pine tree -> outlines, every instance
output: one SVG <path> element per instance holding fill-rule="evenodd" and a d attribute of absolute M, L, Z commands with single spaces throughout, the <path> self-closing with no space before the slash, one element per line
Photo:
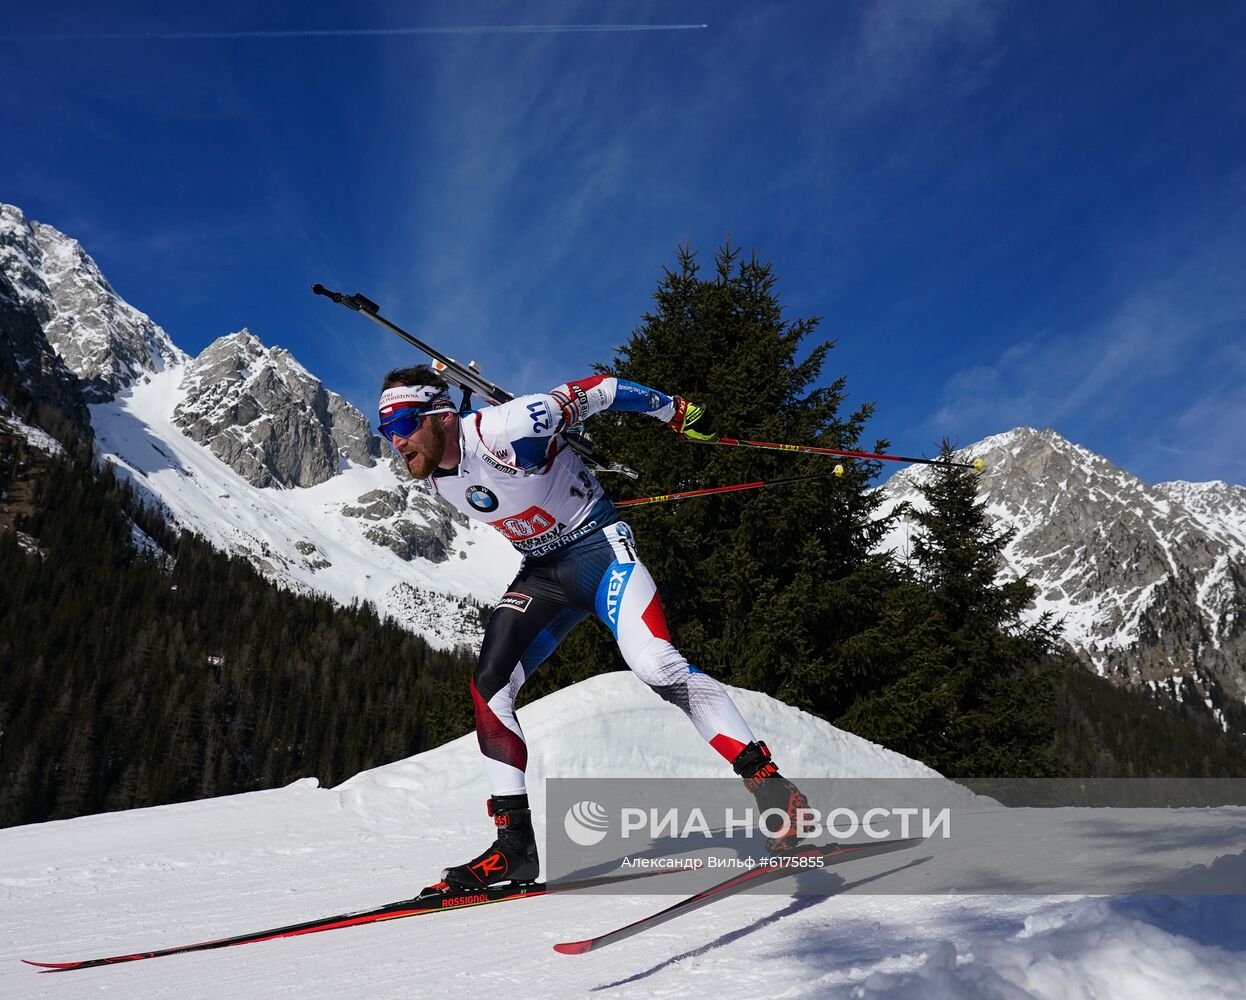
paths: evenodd
<path fill-rule="evenodd" d="M 825 715 L 836 714 L 852 702 L 837 651 L 843 640 L 868 625 L 873 611 L 857 599 L 856 577 L 886 576 L 888 561 L 870 554 L 888 525 L 873 518 L 879 500 L 868 487 L 878 463 L 845 461 L 846 475 L 627 510 L 624 515 L 636 530 L 639 553 L 656 579 L 674 640 L 694 665 L 724 680 L 765 691 Z M 831 342 L 806 343 L 819 325 L 818 318 L 785 320 L 772 265 L 727 245 L 716 253 L 712 275 L 702 276 L 694 252 L 684 247 L 654 293 L 654 306 L 608 366 L 597 369 L 706 405 L 722 435 L 861 450 L 870 403 L 845 414 L 846 384 L 842 378 L 820 384 Z M 636 484 L 610 478 L 605 484 L 615 499 L 832 471 L 828 458 L 684 443 L 658 422 L 629 414 L 602 414 L 589 421 L 589 430 L 604 452 L 641 473 Z M 623 666 L 604 626 L 581 625 L 531 684 L 530 697 L 593 672 Z"/>
<path fill-rule="evenodd" d="M 467 658 L 435 651 L 392 621 L 380 622 L 371 608 L 339 609 L 328 600 L 287 593 L 260 577 L 245 561 L 216 552 L 202 539 L 150 525 L 149 535 L 166 538 L 177 557 L 171 569 L 134 551 L 128 518 L 141 516 L 133 491 L 122 481 L 91 465 L 87 455 L 53 458 L 39 453 L 38 475 L 31 478 L 34 511 L 21 517 L 17 528 L 35 537 L 46 557 L 24 550 L 0 517 L 0 786 L 0 825 L 270 787 L 314 773 L 331 783 L 399 756 L 427 748 L 430 728 L 452 738 L 470 729 L 470 716 L 410 695 L 416 683 L 427 689 L 467 670 Z M 352 719 L 351 739 L 320 748 L 321 732 L 344 732 Z M 381 709 L 376 692 L 392 688 L 399 693 Z M 212 665 L 208 656 L 224 656 L 223 665 Z"/>
<path fill-rule="evenodd" d="M 1054 653 L 1058 632 L 1048 612 L 1028 623 L 1024 616 L 1036 592 L 1026 579 L 999 580 L 1002 554 L 1013 533 L 995 529 L 977 493 L 977 472 L 952 465 L 940 467 L 918 487 L 926 506 L 909 512 L 917 527 L 907 581 L 885 595 L 886 633 L 868 636 L 879 652 L 872 690 L 863 691 L 857 703 L 837 721 L 847 729 L 923 761 L 947 775 L 957 777 L 1038 777 L 1060 773 L 1055 758 L 1055 702 L 1061 667 Z M 950 444 L 943 442 L 942 458 L 954 459 Z"/>

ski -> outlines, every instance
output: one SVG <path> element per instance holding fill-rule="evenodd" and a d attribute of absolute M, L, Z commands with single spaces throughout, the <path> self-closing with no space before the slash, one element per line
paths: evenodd
<path fill-rule="evenodd" d="M 102 958 L 56 963 L 21 960 L 45 972 L 63 972 L 241 945 L 451 910 L 588 889 L 654 876 L 672 874 L 687 869 L 673 868 L 585 878 L 548 884 L 543 882 L 489 887 L 468 891 L 451 890 L 443 883 L 426 888 L 414 898 L 389 903 L 373 908 L 192 944 Z"/>
<path fill-rule="evenodd" d="M 365 316 L 402 339 L 434 360 L 435 366 L 446 380 L 464 390 L 464 409 L 473 393 L 495 405 L 510 401 L 513 395 L 484 377 L 473 361 L 465 365 L 430 346 L 396 325 L 381 314 L 379 305 L 360 293 L 349 295 L 329 289 L 319 283 L 312 285 L 312 291 Z M 619 473 L 633 479 L 639 477 L 635 471 L 618 463 L 610 463 L 597 453 L 592 443 L 581 429 L 568 429 L 563 435 L 569 444 L 594 471 Z"/>
<path fill-rule="evenodd" d="M 554 944 L 554 950 L 562 954 L 582 954 L 628 938 L 717 901 L 801 872 L 820 869 L 791 863 L 803 859 L 820 858 L 831 864 L 903 850 L 921 843 L 925 838 L 909 838 L 851 845 L 831 844 L 806 847 L 773 859 L 784 863 L 774 867 L 763 865 L 715 884 L 662 910 L 615 929 L 585 940 Z"/>

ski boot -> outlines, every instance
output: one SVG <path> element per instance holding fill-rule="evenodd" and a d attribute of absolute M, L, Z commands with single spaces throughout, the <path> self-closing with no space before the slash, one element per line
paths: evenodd
<path fill-rule="evenodd" d="M 751 742 L 743 749 L 732 763 L 733 768 L 744 780 L 745 786 L 755 797 L 760 813 L 776 809 L 787 815 L 787 826 L 779 837 L 767 837 L 766 846 L 770 853 L 779 854 L 792 851 L 800 844 L 797 832 L 798 812 L 809 808 L 807 799 L 794 784 L 780 775 L 765 742 Z M 768 821 L 770 827 L 774 822 Z"/>
<path fill-rule="evenodd" d="M 505 882 L 528 883 L 535 881 L 541 871 L 526 793 L 491 797 L 488 801 L 488 811 L 497 829 L 497 838 L 491 847 L 467 863 L 446 869 L 442 873 L 443 880 L 451 887 L 457 889 L 476 889 Z"/>

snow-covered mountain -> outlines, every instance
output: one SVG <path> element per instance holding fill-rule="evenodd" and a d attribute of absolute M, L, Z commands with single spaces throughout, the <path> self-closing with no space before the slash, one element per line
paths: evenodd
<path fill-rule="evenodd" d="M 85 426 L 86 398 L 97 452 L 123 470 L 177 521 L 225 551 L 248 558 L 262 573 L 291 590 L 324 593 L 344 604 L 367 599 L 438 646 L 477 645 L 482 637 L 480 606 L 492 604 L 516 571 L 519 557 L 498 533 L 469 521 L 429 495 L 396 463 L 381 460 L 382 446 L 360 411 L 328 389 L 281 347 L 267 347 L 247 329 L 221 337 L 193 359 L 180 350 L 160 327 L 120 298 L 78 242 L 4 204 L 0 208 L 0 310 L 6 336 L 1 347 L 37 399 L 57 391 Z"/>
<path fill-rule="evenodd" d="M 249 558 L 263 573 L 289 589 L 325 593 L 344 604 L 367 599 L 440 647 L 478 644 L 482 633 L 478 602 L 493 603 L 517 570 L 518 557 L 502 537 L 487 527 L 468 523 L 387 462 L 356 464 L 340 455 L 340 471 L 314 486 L 289 488 L 259 487 L 181 430 L 177 419 L 187 399 L 183 366 L 174 366 L 137 384 L 113 401 L 90 407 L 98 450 L 164 503 L 177 521 L 213 542 L 218 548 Z"/>
<path fill-rule="evenodd" d="M 168 947 L 350 911 L 409 896 L 492 835 L 483 807 L 487 792 L 473 734 L 427 752 L 359 775 L 335 789 L 320 789 L 313 777 L 280 789 L 0 830 L 0 911 L 6 916 L 0 991 L 6 998 L 74 998 L 109 990 L 152 1000 L 225 997 L 360 1000 L 411 995 L 561 997 L 705 997 L 945 998 L 1192 997 L 1226 999 L 1246 994 L 1246 961 L 1240 948 L 1246 917 L 1241 898 L 1206 896 L 1123 899 L 1061 895 L 871 895 L 904 878 L 931 877 L 956 860 L 1008 865 L 1010 857 L 1051 854 L 1025 811 L 973 807 L 974 828 L 949 843 L 834 868 L 847 883 L 831 898 L 739 895 L 602 951 L 576 957 L 556 955 L 550 945 L 616 927 L 671 905 L 672 895 L 558 895 L 109 967 L 44 976 L 17 960 L 63 961 Z M 724 777 L 724 765 L 681 715 L 627 673 L 613 673 L 569 687 L 519 710 L 531 749 L 529 779 L 539 840 L 545 839 L 544 778 Z M 760 694 L 732 688 L 734 698 L 793 778 L 940 778 L 924 767 Z M 1161 852 L 1148 842 L 1134 852 L 1153 859 L 1177 849 L 1178 812 L 1172 811 Z M 1227 848 L 1213 840 L 1196 848 L 1205 862 L 1224 863 Z M 1239 831 L 1241 810 L 1194 810 L 1201 815 L 1220 814 Z M 965 802 L 969 793 L 947 781 L 949 802 Z M 1089 814 L 1081 822 L 1100 840 L 1105 832 Z M 1079 859 L 1061 856 L 1050 865 L 1065 869 Z"/>
<path fill-rule="evenodd" d="M 169 365 L 183 363 L 187 357 L 171 341 L 166 333 L 147 316 L 120 298 L 78 241 L 41 222 L 30 220 L 15 206 L 0 203 L 0 267 L 20 300 L 37 318 L 48 341 L 69 368 L 83 380 L 88 401 L 105 400 L 128 385 L 142 372 L 159 371 Z"/>
<path fill-rule="evenodd" d="M 257 487 L 310 487 L 329 480 L 349 463 L 370 467 L 380 455 L 381 441 L 370 433 L 367 421 L 360 412 L 335 393 L 330 392 L 283 348 L 266 348 L 246 329 L 216 341 L 186 365 L 179 384 L 184 396 L 173 411 L 176 425 Z"/>
<path fill-rule="evenodd" d="M 974 443 L 957 454 L 964 460 L 984 459 L 980 494 L 997 523 L 1017 532 L 1005 551 L 1008 572 L 1027 575 L 1038 588 L 1035 612 L 1052 611 L 1064 622 L 1065 639 L 1104 675 L 1202 700 L 1214 711 L 1219 697 L 1246 700 L 1246 488 L 1221 482 L 1148 484 L 1053 431 L 1021 428 Z M 928 467 L 912 467 L 897 474 L 885 485 L 888 511 L 903 500 L 920 506 L 916 485 L 934 474 Z M 913 526 L 903 522 L 885 544 L 904 555 Z"/>
<path fill-rule="evenodd" d="M 179 522 L 251 562 L 283 586 L 326 593 L 340 601 L 369 600 L 442 646 L 480 642 L 479 603 L 491 604 L 512 576 L 519 559 L 498 533 L 468 521 L 424 493 L 383 453 L 364 416 L 278 347 L 267 347 L 248 329 L 223 336 L 192 360 L 146 315 L 121 300 L 77 241 L 0 204 L 0 360 L 8 358 L 36 397 L 60 409 L 62 425 L 88 435 L 81 398 L 88 397 L 97 448 L 163 503 Z M 1199 699 L 1215 711 L 1221 698 L 1246 699 L 1246 488 L 1222 483 L 1149 485 L 1053 432 L 1022 428 L 971 445 L 962 454 L 987 460 L 982 489 L 995 518 L 1018 532 L 1007 550 L 1008 565 L 1039 585 L 1037 611 L 1054 610 L 1064 621 L 1066 638 L 1104 674 Z M 919 466 L 897 474 L 885 487 L 891 505 L 916 498 L 915 484 L 930 471 Z M 902 524 L 888 543 L 903 554 L 909 529 Z"/>

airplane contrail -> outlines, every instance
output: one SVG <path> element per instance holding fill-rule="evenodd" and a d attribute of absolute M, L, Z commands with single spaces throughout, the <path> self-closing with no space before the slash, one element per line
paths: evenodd
<path fill-rule="evenodd" d="M 139 32 L 112 32 L 96 34 L 64 33 L 10 36 L 10 41 L 116 41 L 139 40 L 174 41 L 193 40 L 274 39 L 329 37 L 369 37 L 437 35 L 594 33 L 619 32 L 646 32 L 707 29 L 709 24 L 574 24 L 530 25 L 455 26 L 390 28 L 362 28 L 217 31 Z"/>

